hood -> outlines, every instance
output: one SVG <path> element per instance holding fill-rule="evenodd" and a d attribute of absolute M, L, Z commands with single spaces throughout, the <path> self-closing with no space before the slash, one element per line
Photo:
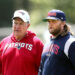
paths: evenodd
<path fill-rule="evenodd" d="M 24 38 L 23 38 L 19 41 L 23 41 L 22 40 L 30 38 L 36 36 L 36 34 L 35 33 L 31 31 L 27 31 L 27 33 Z M 14 36 L 12 32 L 11 36 L 11 40 L 16 41 L 17 41 Z"/>
<path fill-rule="evenodd" d="M 36 36 L 36 34 L 35 33 L 31 31 L 27 31 L 27 36 Z"/>

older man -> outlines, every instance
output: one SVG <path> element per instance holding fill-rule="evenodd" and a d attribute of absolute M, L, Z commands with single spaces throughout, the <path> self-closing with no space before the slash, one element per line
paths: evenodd
<path fill-rule="evenodd" d="M 2 72 L 2 75 L 38 75 L 38 71 L 40 63 L 42 50 L 43 50 L 43 44 L 40 40 L 40 39 L 36 37 L 36 34 L 30 31 L 28 31 L 28 29 L 30 25 L 30 17 L 27 11 L 23 10 L 16 10 L 14 13 L 14 15 L 12 21 L 12 25 L 13 33 L 7 37 L 2 40 L 0 44 L 0 75 Z"/>

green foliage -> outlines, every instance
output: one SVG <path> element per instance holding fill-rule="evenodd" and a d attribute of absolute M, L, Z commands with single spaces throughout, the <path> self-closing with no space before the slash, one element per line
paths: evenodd
<path fill-rule="evenodd" d="M 67 22 L 74 23 L 75 23 L 75 0 L 64 0 L 66 1 L 60 0 L 31 0 L 31 1 L 33 5 L 32 4 L 33 10 L 31 12 L 32 24 L 34 24 L 34 25 L 39 23 L 43 21 L 41 21 L 42 19 L 42 18 L 46 17 L 49 10 L 54 9 L 59 9 L 65 12 L 67 18 Z"/>
<path fill-rule="evenodd" d="M 31 23 L 32 25 L 36 25 L 42 23 L 43 23 L 42 20 L 42 19 L 46 17 L 49 10 L 54 9 L 59 9 L 64 11 L 66 15 L 67 19 L 67 22 L 74 23 L 75 23 L 75 0 L 64 0 L 66 1 L 60 0 L 0 0 L 0 11 L 1 9 L 0 14 L 0 27 L 6 26 L 5 27 L 11 26 L 11 19 L 13 15 L 13 13 L 15 10 L 16 9 L 26 9 L 30 14 L 31 19 Z"/>
<path fill-rule="evenodd" d="M 33 7 L 30 13 L 31 13 L 31 23 L 34 25 L 41 23 L 43 18 L 45 18 L 47 16 L 47 12 L 51 9 L 54 8 L 54 4 L 53 4 L 52 0 L 31 0 L 32 4 L 33 4 L 32 7 Z"/>
<path fill-rule="evenodd" d="M 13 10 L 13 1 L 9 0 L 4 1 L 6 0 L 0 0 L 0 27 L 9 26 L 10 26 L 9 23 L 10 25 L 11 18 L 11 14 Z"/>
<path fill-rule="evenodd" d="M 64 0 L 66 1 L 61 0 L 57 1 L 59 0 L 54 0 L 55 2 L 55 8 L 58 9 L 63 10 L 65 13 L 67 18 L 67 22 L 75 23 L 75 0 Z"/>

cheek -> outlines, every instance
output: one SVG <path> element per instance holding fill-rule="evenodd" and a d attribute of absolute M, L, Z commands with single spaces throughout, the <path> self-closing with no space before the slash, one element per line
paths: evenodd
<path fill-rule="evenodd" d="M 52 27 L 49 23 L 48 26 L 48 30 L 51 26 Z"/>
<path fill-rule="evenodd" d="M 17 28 L 13 25 L 12 28 L 14 32 Z"/>
<path fill-rule="evenodd" d="M 24 28 L 23 26 L 21 30 L 24 32 L 27 31 L 27 27 L 25 26 Z"/>
<path fill-rule="evenodd" d="M 64 25 L 62 25 L 61 27 L 62 31 L 64 29 Z"/>
<path fill-rule="evenodd" d="M 25 27 L 22 27 L 22 29 L 27 29 L 27 26 L 23 26 Z"/>

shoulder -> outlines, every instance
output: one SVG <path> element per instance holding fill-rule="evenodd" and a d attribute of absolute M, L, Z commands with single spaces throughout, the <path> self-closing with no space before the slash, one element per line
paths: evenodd
<path fill-rule="evenodd" d="M 67 40 L 65 44 L 65 46 L 68 45 L 66 46 L 70 45 L 69 46 L 74 42 L 75 42 L 75 37 L 74 36 L 70 36 Z"/>
<path fill-rule="evenodd" d="M 40 41 L 42 44 L 42 41 L 40 40 L 41 39 L 37 37 L 35 33 L 31 31 L 27 31 L 28 34 L 27 35 L 30 39 L 31 37 L 31 40 L 35 43 L 39 43 Z"/>
<path fill-rule="evenodd" d="M 64 52 L 68 57 L 68 53 L 73 49 L 75 49 L 75 37 L 74 36 L 70 36 L 68 40 L 66 42 L 64 48 Z"/>
<path fill-rule="evenodd" d="M 3 43 L 1 44 L 8 42 L 10 39 L 11 35 L 8 36 L 2 39 L 0 43 Z"/>
<path fill-rule="evenodd" d="M 51 42 L 49 41 L 47 41 L 44 46 L 43 51 L 43 53 L 48 52 L 50 47 Z"/>
<path fill-rule="evenodd" d="M 75 37 L 73 36 L 72 36 L 67 40 L 67 44 L 71 46 L 69 47 L 74 47 L 75 50 Z"/>
<path fill-rule="evenodd" d="M 42 40 L 39 40 L 41 39 L 36 36 L 34 36 L 33 39 L 34 44 L 43 45 L 43 44 Z"/>

